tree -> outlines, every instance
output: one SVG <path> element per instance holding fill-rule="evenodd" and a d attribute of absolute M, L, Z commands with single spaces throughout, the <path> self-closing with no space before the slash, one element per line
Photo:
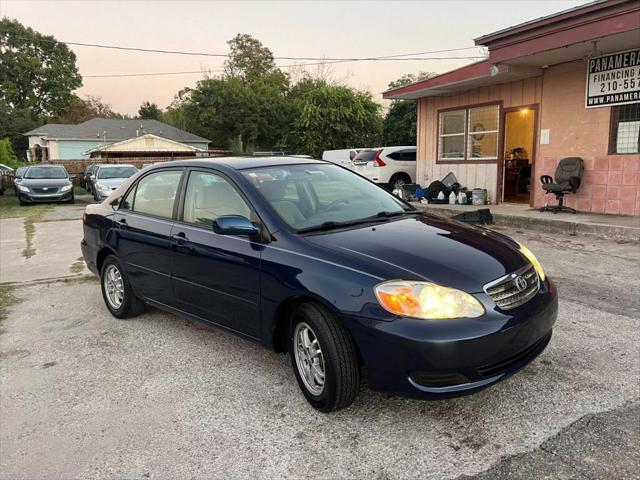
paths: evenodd
<path fill-rule="evenodd" d="M 392 100 L 391 104 L 384 119 L 383 128 L 383 143 L 386 145 L 416 145 L 417 121 L 417 108 L 415 100 Z M 389 89 L 397 88 L 422 80 L 427 79 L 437 74 L 434 73 L 421 72 L 417 75 L 411 74 L 404 75 L 398 79 L 389 83 Z"/>
<path fill-rule="evenodd" d="M 61 115 L 51 118 L 52 123 L 74 124 L 78 124 L 93 118 L 126 118 L 124 115 L 114 112 L 109 104 L 103 102 L 101 97 L 93 96 L 87 96 L 85 100 L 75 95 L 73 95 L 71 102 Z"/>
<path fill-rule="evenodd" d="M 47 116 L 60 114 L 71 103 L 72 91 L 82 86 L 82 80 L 75 63 L 76 59 L 75 54 L 64 44 L 57 41 L 51 36 L 46 36 L 25 27 L 17 21 L 5 17 L 0 22 L 0 96 L 12 111 L 28 110 L 36 116 Z"/>
<path fill-rule="evenodd" d="M 142 119 L 149 119 L 160 120 L 162 113 L 160 109 L 157 104 L 148 102 L 148 101 L 143 102 L 138 111 L 138 117 Z"/>
<path fill-rule="evenodd" d="M 238 78 L 246 82 L 250 82 L 258 78 L 266 76 L 275 73 L 283 73 L 276 68 L 272 52 L 268 48 L 263 46 L 261 42 L 250 35 L 246 34 L 237 34 L 234 38 L 227 42 L 230 48 L 230 55 L 224 66 L 225 76 L 233 78 Z"/>
<path fill-rule="evenodd" d="M 368 92 L 358 91 L 345 86 L 328 85 L 323 82 L 317 83 L 314 89 L 308 82 L 300 89 L 304 92 L 295 102 L 298 110 L 287 139 L 289 145 L 299 151 L 318 156 L 326 149 L 372 146 L 379 143 L 382 129 L 382 120 L 380 114 L 381 107 Z"/>
<path fill-rule="evenodd" d="M 28 146 L 27 139 L 21 134 L 44 123 L 47 117 L 60 115 L 69 105 L 73 98 L 72 92 L 83 84 L 77 69 L 75 54 L 64 44 L 57 41 L 51 36 L 46 36 L 24 26 L 16 20 L 1 18 L 0 23 L 0 137 L 9 137 L 18 156 L 25 157 Z"/>
<path fill-rule="evenodd" d="M 248 35 L 238 35 L 229 42 L 231 55 L 225 64 L 225 73 L 218 77 L 210 77 L 198 82 L 195 88 L 182 90 L 163 116 L 170 124 L 183 128 L 188 123 L 190 131 L 210 139 L 214 145 L 228 148 L 237 153 L 250 153 L 258 146 L 270 148 L 280 143 L 290 122 L 286 100 L 286 94 L 289 87 L 288 77 L 274 65 L 272 53 L 257 40 Z"/>

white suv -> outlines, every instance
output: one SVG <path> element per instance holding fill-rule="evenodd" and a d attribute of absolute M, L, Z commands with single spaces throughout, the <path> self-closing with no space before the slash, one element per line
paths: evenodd
<path fill-rule="evenodd" d="M 392 147 L 386 147 L 362 150 L 353 160 L 353 170 L 363 176 L 376 183 L 386 185 L 392 190 L 400 187 L 406 183 L 414 183 L 416 176 L 416 146 L 394 146 Z"/>

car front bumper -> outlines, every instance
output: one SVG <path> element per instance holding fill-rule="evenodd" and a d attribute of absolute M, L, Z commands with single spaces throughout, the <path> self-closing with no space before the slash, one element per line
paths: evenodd
<path fill-rule="evenodd" d="M 43 194 L 37 194 L 32 192 L 28 193 L 24 192 L 19 192 L 18 195 L 24 202 L 33 203 L 63 202 L 72 200 L 74 195 L 72 190 L 63 193 Z"/>
<path fill-rule="evenodd" d="M 487 387 L 510 376 L 528 364 L 544 350 L 551 339 L 552 329 L 557 317 L 557 291 L 552 282 L 548 280 L 542 284 L 539 293 L 527 303 L 508 312 L 501 311 L 495 307 L 490 309 L 491 302 L 489 298 L 481 298 L 488 312 L 481 317 L 472 319 L 438 320 L 424 320 L 405 318 L 388 321 L 359 316 L 351 316 L 346 319 L 362 355 L 366 367 L 369 384 L 371 388 L 416 398 L 444 398 L 464 395 Z"/>

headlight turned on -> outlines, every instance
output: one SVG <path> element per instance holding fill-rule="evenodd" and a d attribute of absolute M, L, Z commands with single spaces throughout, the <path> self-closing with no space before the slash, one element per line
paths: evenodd
<path fill-rule="evenodd" d="M 381 306 L 391 313 L 398 315 L 429 320 L 436 319 L 471 318 L 482 316 L 486 312 L 478 300 L 471 295 L 463 291 L 442 286 L 428 282 L 420 282 L 395 280 L 382 283 L 375 287 L 375 294 Z"/>

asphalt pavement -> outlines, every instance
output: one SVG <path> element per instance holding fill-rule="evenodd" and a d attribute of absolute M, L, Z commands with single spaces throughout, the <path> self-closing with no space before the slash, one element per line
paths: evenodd
<path fill-rule="evenodd" d="M 371 479 L 528 478 L 640 478 L 640 426 L 640 249 L 639 245 L 503 229 L 534 251 L 560 289 L 560 315 L 549 347 L 537 360 L 508 380 L 476 394 L 452 400 L 429 402 L 392 397 L 368 389 L 364 383 L 354 405 L 334 414 L 320 414 L 311 408 L 298 390 L 288 358 L 222 331 L 154 310 L 127 321 L 113 319 L 104 307 L 98 283 L 79 272 L 76 277 L 15 286 L 14 293 L 21 301 L 10 307 L 0 329 L 0 475 L 2 479 L 124 478 L 128 479 L 363 478 Z M 65 251 L 68 264 L 80 255 L 78 242 L 62 238 L 56 247 Z M 67 278 L 71 264 L 62 269 L 41 256 L 42 268 Z M 44 230 L 36 227 L 33 244 L 45 249 Z M 71 231 L 77 221 L 49 222 Z"/>

